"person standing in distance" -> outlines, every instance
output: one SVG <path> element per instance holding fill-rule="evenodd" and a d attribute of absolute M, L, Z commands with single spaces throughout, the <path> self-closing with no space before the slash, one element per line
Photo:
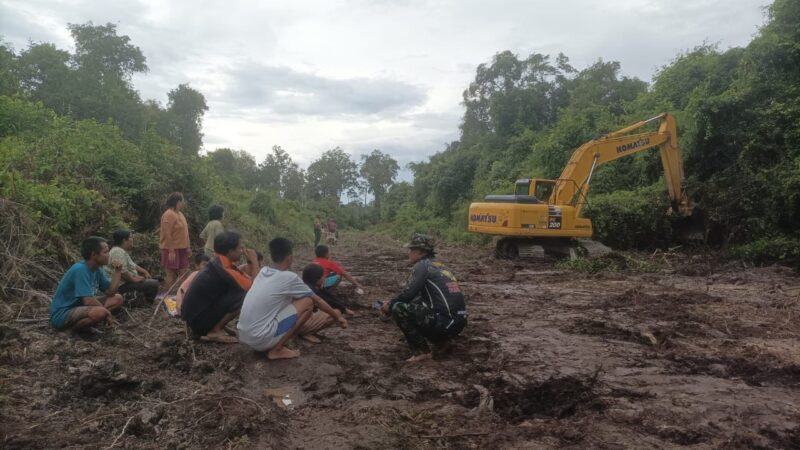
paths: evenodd
<path fill-rule="evenodd" d="M 168 197 L 165 203 L 165 210 L 161 217 L 160 226 L 160 238 L 161 264 L 166 273 L 164 291 L 172 288 L 176 280 L 186 272 L 189 266 L 190 244 L 187 220 L 181 211 L 185 205 L 185 200 L 181 192 L 173 192 Z"/>

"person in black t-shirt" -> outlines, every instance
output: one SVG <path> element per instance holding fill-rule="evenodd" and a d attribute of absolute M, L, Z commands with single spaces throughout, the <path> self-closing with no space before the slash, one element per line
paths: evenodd
<path fill-rule="evenodd" d="M 383 303 L 382 312 L 391 315 L 405 336 L 413 354 L 409 361 L 431 358 L 430 342 L 438 352 L 444 351 L 452 337 L 457 336 L 466 326 L 467 318 L 465 298 L 455 277 L 445 265 L 435 260 L 434 246 L 430 237 L 416 233 L 407 245 L 409 262 L 413 265 L 411 277 L 405 289 L 393 299 Z"/>

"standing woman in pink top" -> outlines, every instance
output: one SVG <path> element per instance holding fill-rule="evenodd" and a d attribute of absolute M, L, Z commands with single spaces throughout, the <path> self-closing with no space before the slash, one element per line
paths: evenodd
<path fill-rule="evenodd" d="M 188 226 L 186 219 L 181 211 L 185 204 L 184 196 L 179 192 L 175 192 L 169 195 L 165 203 L 165 210 L 161 217 L 160 232 L 161 265 L 166 271 L 165 289 L 170 289 L 177 278 L 183 275 L 189 267 L 189 256 L 190 248 Z"/>

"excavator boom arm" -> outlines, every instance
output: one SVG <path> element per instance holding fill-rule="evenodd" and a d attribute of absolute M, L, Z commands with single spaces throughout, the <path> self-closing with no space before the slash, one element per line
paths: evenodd
<path fill-rule="evenodd" d="M 673 209 L 677 213 L 684 216 L 691 215 L 691 206 L 685 191 L 683 166 L 677 139 L 677 130 L 674 117 L 666 112 L 653 118 L 637 123 L 588 142 L 577 149 L 572 155 L 561 175 L 551 200 L 553 204 L 572 205 L 576 207 L 576 216 L 579 212 L 590 187 L 591 179 L 597 167 L 608 162 L 652 148 L 659 147 L 667 185 Z M 656 120 L 660 122 L 658 132 L 631 134 L 630 133 Z"/>

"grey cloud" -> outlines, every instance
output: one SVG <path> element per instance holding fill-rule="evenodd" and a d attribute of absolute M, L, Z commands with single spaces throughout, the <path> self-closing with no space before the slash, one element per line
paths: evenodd
<path fill-rule="evenodd" d="M 370 115 L 398 114 L 411 108 L 422 104 L 426 98 L 424 90 L 417 86 L 390 79 L 356 78 L 342 79 L 327 78 L 313 74 L 298 72 L 290 68 L 249 63 L 228 71 L 227 87 L 212 100 L 233 107 L 237 107 L 263 112 L 268 114 L 305 116 Z"/>
<path fill-rule="evenodd" d="M 407 118 L 411 121 L 415 128 L 422 129 L 450 131 L 457 130 L 463 116 L 463 112 L 460 108 L 446 113 L 421 113 L 411 115 Z"/>

